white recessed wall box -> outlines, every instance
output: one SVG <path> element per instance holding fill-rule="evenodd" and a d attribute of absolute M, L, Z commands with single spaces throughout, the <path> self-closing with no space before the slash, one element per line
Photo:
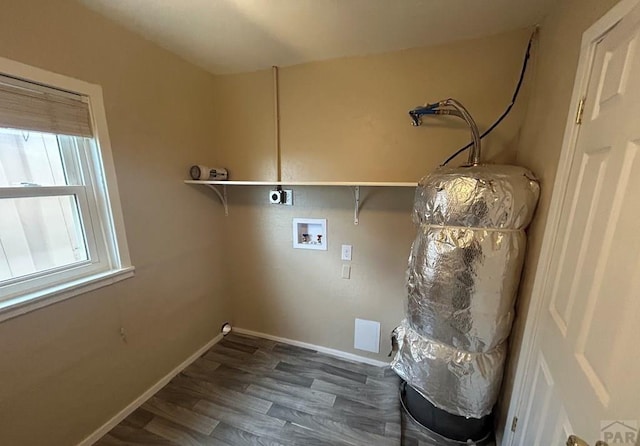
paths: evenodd
<path fill-rule="evenodd" d="M 298 249 L 327 250 L 328 243 L 327 236 L 327 219 L 322 219 L 293 218 L 293 247 Z"/>

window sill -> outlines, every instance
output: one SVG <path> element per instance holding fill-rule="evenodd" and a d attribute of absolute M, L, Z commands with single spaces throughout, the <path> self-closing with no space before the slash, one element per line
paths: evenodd
<path fill-rule="evenodd" d="M 18 297 L 13 298 L 6 301 L 0 302 L 0 322 L 10 319 L 53 304 L 118 282 L 134 276 L 135 267 L 131 266 L 116 270 L 98 274 L 87 277 Z"/>

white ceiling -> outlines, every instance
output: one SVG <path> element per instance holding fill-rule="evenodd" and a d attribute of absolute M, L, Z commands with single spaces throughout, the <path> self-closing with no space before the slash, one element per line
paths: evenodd
<path fill-rule="evenodd" d="M 275 65 L 282 66 L 339 57 L 371 54 L 429 45 L 499 33 L 536 24 L 557 0 L 78 0 L 83 4 L 195 64 L 217 74 L 253 71 Z"/>

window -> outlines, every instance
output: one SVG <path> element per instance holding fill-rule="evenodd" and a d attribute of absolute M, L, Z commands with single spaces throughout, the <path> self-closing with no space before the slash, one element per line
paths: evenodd
<path fill-rule="evenodd" d="M 129 259 L 110 150 L 100 87 L 33 68 L 0 58 L 0 320 L 131 276 L 133 272 Z"/>

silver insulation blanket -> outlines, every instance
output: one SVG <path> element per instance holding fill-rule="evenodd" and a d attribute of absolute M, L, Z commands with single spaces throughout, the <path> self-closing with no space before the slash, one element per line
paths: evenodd
<path fill-rule="evenodd" d="M 394 371 L 437 407 L 455 415 L 478 418 L 488 415 L 496 402 L 501 383 L 506 351 L 506 341 L 512 326 L 514 302 L 521 271 L 526 243 L 524 230 L 531 220 L 539 195 L 539 184 L 529 171 L 521 167 L 498 165 L 481 165 L 472 167 L 442 168 L 425 177 L 417 187 L 413 216 L 419 230 L 411 249 L 407 277 L 407 317 L 393 333 L 398 348 L 391 365 Z"/>

